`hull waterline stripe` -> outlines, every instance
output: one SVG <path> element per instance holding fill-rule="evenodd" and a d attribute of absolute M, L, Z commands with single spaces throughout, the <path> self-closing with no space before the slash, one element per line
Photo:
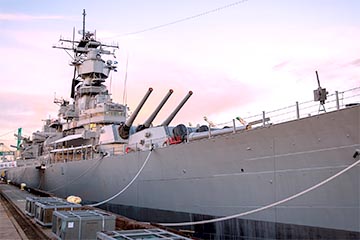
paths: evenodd
<path fill-rule="evenodd" d="M 120 191 L 111 197 L 107 199 L 102 201 L 95 204 L 86 205 L 92 207 L 96 207 L 112 200 L 117 197 L 128 189 L 131 185 L 137 178 L 140 174 L 144 168 L 146 164 L 150 158 L 151 154 L 153 150 L 153 147 L 152 147 L 149 152 L 149 153 L 140 169 L 139 170 L 132 180 Z"/>
<path fill-rule="evenodd" d="M 360 159 L 355 162 L 339 172 L 334 175 L 315 185 L 303 191 L 289 197 L 265 206 L 245 212 L 237 214 L 224 217 L 217 218 L 209 220 L 199 221 L 193 222 L 171 223 L 157 223 L 164 226 L 172 227 L 181 226 L 187 226 L 203 224 L 218 222 L 232 219 L 245 216 L 248 215 L 262 211 L 276 206 L 301 196 L 311 191 L 316 189 L 325 184 L 356 166 L 356 165 L 360 163 Z M 356 151 L 360 152 L 360 149 Z"/>

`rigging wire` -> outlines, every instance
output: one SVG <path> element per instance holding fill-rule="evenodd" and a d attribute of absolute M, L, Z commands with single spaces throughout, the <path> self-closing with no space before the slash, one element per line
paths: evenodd
<path fill-rule="evenodd" d="M 0 135 L 0 137 L 2 137 L 10 134 L 16 132 L 16 130 L 11 130 L 13 131 L 10 131 L 6 133 Z"/>
<path fill-rule="evenodd" d="M 126 66 L 124 80 L 123 96 L 123 105 L 125 105 L 126 107 L 127 103 L 127 82 L 128 66 L 128 62 L 129 56 L 127 53 Z"/>
<path fill-rule="evenodd" d="M 112 37 L 108 37 L 111 38 L 117 37 L 121 37 L 138 34 L 150 31 L 155 30 L 169 26 L 183 22 L 191 20 L 207 15 L 221 11 L 228 8 L 233 7 L 246 2 L 250 0 L 240 0 L 217 8 L 206 11 L 201 13 L 186 17 L 170 22 L 151 27 L 136 31 L 127 33 L 122 35 L 116 35 Z"/>

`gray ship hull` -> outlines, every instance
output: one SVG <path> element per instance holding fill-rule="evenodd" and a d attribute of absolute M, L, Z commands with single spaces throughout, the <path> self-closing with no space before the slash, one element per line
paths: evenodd
<path fill-rule="evenodd" d="M 160 222 L 193 221 L 236 214 L 259 208 L 289 197 L 313 186 L 334 175 L 357 160 L 352 157 L 359 147 L 360 106 L 353 107 L 306 118 L 242 132 L 233 133 L 155 149 L 151 154 L 149 160 L 137 179 L 123 194 L 102 206 L 108 209 L 142 221 Z M 329 182 L 297 198 L 274 207 L 241 218 L 210 224 L 190 227 L 191 229 L 202 231 L 206 238 L 302 238 L 360 238 L 360 166 L 358 165 Z M 80 196 L 85 202 L 92 203 L 104 200 L 120 191 L 133 179 L 148 155 L 147 151 L 105 157 L 101 159 L 87 160 L 53 164 L 48 165 L 44 171 L 31 167 L 10 169 L 7 173 L 7 178 L 18 183 L 24 182 L 28 185 L 50 191 L 61 197 L 72 195 Z"/>

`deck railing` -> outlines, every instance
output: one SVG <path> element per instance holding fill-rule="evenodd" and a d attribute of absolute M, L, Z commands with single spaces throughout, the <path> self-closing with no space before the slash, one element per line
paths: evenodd
<path fill-rule="evenodd" d="M 255 115 L 243 118 L 246 123 L 252 123 L 254 127 L 260 127 L 303 118 L 337 110 L 351 106 L 351 105 L 360 104 L 360 87 L 356 87 L 345 91 L 328 94 L 324 106 L 319 103 L 312 100 L 300 103 L 296 102 L 292 105 L 271 111 L 263 111 Z M 61 161 L 73 161 L 93 159 L 94 155 L 99 156 L 101 154 L 118 155 L 126 154 L 128 150 L 133 151 L 142 151 L 138 148 L 140 143 L 136 143 L 132 144 L 122 144 L 112 147 L 107 148 L 105 153 L 95 153 L 90 146 L 85 146 L 80 149 L 76 149 L 79 153 L 73 149 L 59 149 L 55 155 L 49 162 L 50 163 Z M 202 138 L 210 138 L 221 134 L 216 134 L 216 131 L 218 131 L 225 126 L 232 128 L 234 130 L 225 132 L 228 133 L 240 131 L 238 127 L 241 123 L 237 120 L 233 119 L 231 121 L 216 125 L 215 127 L 209 127 L 208 134 Z M 161 147 L 166 145 L 166 139 L 162 138 L 154 139 L 146 144 L 152 146 L 152 141 L 158 143 L 164 139 L 164 144 L 156 147 Z"/>
<path fill-rule="evenodd" d="M 289 121 L 317 115 L 345 108 L 353 104 L 360 104 L 360 87 L 356 87 L 345 91 L 332 93 L 327 95 L 327 99 L 324 105 L 322 105 L 318 102 L 311 100 L 299 103 L 300 102 L 296 102 L 292 105 L 280 108 L 275 110 L 269 111 L 263 111 L 258 114 L 251 116 L 243 118 L 247 123 L 257 123 L 257 127 L 266 126 L 272 124 L 276 124 Z M 234 120 L 220 124 L 218 124 L 214 127 L 210 127 L 207 137 L 210 138 L 214 136 L 215 131 L 217 131 L 223 127 L 226 126 L 233 128 L 235 133 L 240 123 L 238 120 L 232 119 Z M 124 148 L 133 149 L 138 149 L 138 143 L 135 144 L 123 146 L 115 147 L 112 152 L 119 154 L 125 154 Z M 154 142 L 158 142 L 159 139 L 153 139 Z"/>
<path fill-rule="evenodd" d="M 275 124 L 307 117 L 325 113 L 344 108 L 352 104 L 360 104 L 360 87 L 356 87 L 345 91 L 340 92 L 336 91 L 327 95 L 327 99 L 324 105 L 319 104 L 321 103 L 313 100 L 306 101 L 301 103 L 297 102 L 291 105 L 277 109 L 269 111 L 263 111 L 251 116 L 246 117 L 242 118 L 246 123 L 257 122 L 260 120 L 260 124 L 269 124 L 267 123 Z M 232 121 L 222 123 L 215 126 L 232 126 Z"/>

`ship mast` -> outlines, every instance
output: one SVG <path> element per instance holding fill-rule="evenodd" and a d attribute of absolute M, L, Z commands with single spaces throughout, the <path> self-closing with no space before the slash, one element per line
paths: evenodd
<path fill-rule="evenodd" d="M 86 12 L 84 8 L 83 11 L 83 29 L 82 33 L 83 35 L 82 39 L 85 40 L 85 22 Z"/>
<path fill-rule="evenodd" d="M 83 14 L 82 31 L 78 31 L 81 33 L 82 37 L 80 41 L 75 41 L 74 30 L 73 33 L 73 39 L 69 40 L 61 38 L 59 41 L 60 45 L 52 47 L 62 49 L 66 51 L 70 50 L 74 52 L 72 59 L 71 65 L 74 66 L 74 70 L 72 82 L 71 87 L 71 92 L 70 96 L 75 100 L 76 94 L 76 88 L 81 81 L 87 85 L 95 85 L 99 86 L 108 76 L 110 70 L 116 71 L 116 62 L 109 60 L 103 65 L 104 60 L 102 60 L 101 55 L 112 55 L 115 53 L 104 48 L 109 48 L 118 49 L 118 45 L 110 45 L 104 44 L 99 41 L 95 40 L 95 34 L 89 31 L 86 31 L 86 12 L 83 8 Z"/>
<path fill-rule="evenodd" d="M 86 30 L 86 12 L 83 8 L 82 19 L 82 30 L 78 31 L 81 36 L 80 40 L 75 40 L 74 31 L 72 40 L 60 38 L 59 45 L 53 47 L 65 50 L 71 58 L 71 64 L 74 68 L 71 86 L 71 91 L 70 96 L 74 101 L 61 106 L 61 117 L 68 121 L 79 121 L 75 124 L 77 127 L 86 124 L 87 115 L 103 116 L 105 111 L 122 111 L 120 106 L 114 105 L 110 97 L 107 87 L 103 84 L 109 76 L 112 71 L 116 71 L 117 66 L 117 62 L 109 59 L 104 59 L 103 56 L 108 55 L 114 55 L 115 51 L 119 47 L 116 45 L 108 45 L 103 43 L 96 39 L 95 33 Z M 109 117 L 105 116 L 102 122 L 110 122 Z M 108 109 L 111 104 L 113 110 Z M 113 118 L 111 122 L 117 122 Z M 70 50 L 74 54 L 69 54 Z"/>

